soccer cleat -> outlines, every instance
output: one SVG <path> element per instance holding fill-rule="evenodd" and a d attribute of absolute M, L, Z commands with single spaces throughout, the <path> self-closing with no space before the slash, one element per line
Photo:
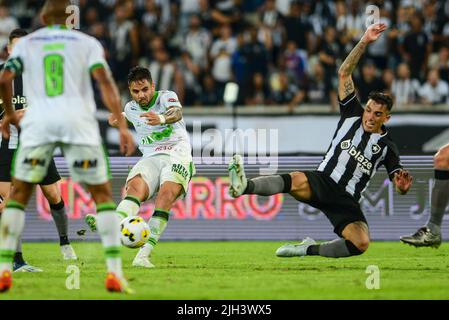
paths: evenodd
<path fill-rule="evenodd" d="M 41 269 L 28 264 L 26 262 L 22 263 L 18 263 L 14 262 L 13 265 L 13 272 L 28 272 L 32 273 L 39 272 L 43 272 L 43 270 Z"/>
<path fill-rule="evenodd" d="M 151 249 L 153 248 L 147 244 L 143 246 L 142 246 L 134 259 L 132 263 L 132 266 L 137 267 L 151 268 L 155 268 L 155 266 L 150 262 L 149 257 L 151 253 Z"/>
<path fill-rule="evenodd" d="M 84 219 L 86 223 L 89 227 L 92 232 L 93 232 L 97 231 L 96 222 L 96 218 L 95 216 L 91 214 L 87 214 Z"/>
<path fill-rule="evenodd" d="M 128 286 L 128 285 L 126 280 L 124 279 L 119 278 L 116 274 L 112 272 L 108 272 L 105 283 L 106 289 L 110 292 L 126 293 L 131 294 L 135 292 Z"/>
<path fill-rule="evenodd" d="M 436 234 L 432 233 L 428 227 L 423 227 L 418 229 L 416 233 L 412 235 L 400 237 L 400 240 L 404 243 L 417 247 L 429 247 L 438 248 L 441 244 L 442 240 L 441 239 L 441 234 Z"/>
<path fill-rule="evenodd" d="M 245 190 L 247 186 L 247 180 L 244 169 L 244 165 L 242 157 L 239 155 L 234 155 L 230 161 L 228 167 L 229 176 L 230 180 L 229 193 L 231 197 L 236 198 L 242 195 Z"/>
<path fill-rule="evenodd" d="M 301 243 L 297 244 L 288 244 L 284 245 L 277 249 L 276 254 L 279 257 L 292 257 L 299 256 L 299 257 L 308 255 L 307 254 L 307 248 L 312 245 L 316 244 L 315 240 L 309 237 L 306 237 Z"/>
<path fill-rule="evenodd" d="M 77 257 L 75 252 L 73 248 L 70 244 L 66 245 L 63 245 L 60 247 L 62 256 L 64 260 L 77 260 Z"/>
<path fill-rule="evenodd" d="M 4 270 L 0 275 L 0 292 L 5 292 L 9 290 L 12 286 L 12 275 L 10 271 L 8 270 Z"/>

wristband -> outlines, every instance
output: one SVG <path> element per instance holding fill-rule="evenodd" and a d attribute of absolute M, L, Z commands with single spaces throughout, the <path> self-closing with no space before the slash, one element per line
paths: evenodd
<path fill-rule="evenodd" d="M 164 115 L 158 115 L 160 120 L 160 124 L 163 125 L 166 123 L 166 119 Z"/>

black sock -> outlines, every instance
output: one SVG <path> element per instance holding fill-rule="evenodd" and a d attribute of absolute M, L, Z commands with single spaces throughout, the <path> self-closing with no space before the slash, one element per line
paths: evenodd
<path fill-rule="evenodd" d="M 319 255 L 319 249 L 320 245 L 319 244 L 317 245 L 310 245 L 307 249 L 307 255 Z"/>
<path fill-rule="evenodd" d="M 60 246 L 67 245 L 71 244 L 70 243 L 68 237 L 69 236 L 61 236 L 60 239 Z"/>
<path fill-rule="evenodd" d="M 25 262 L 23 258 L 22 252 L 16 252 L 14 256 L 14 263 L 19 264 L 24 264 Z"/>

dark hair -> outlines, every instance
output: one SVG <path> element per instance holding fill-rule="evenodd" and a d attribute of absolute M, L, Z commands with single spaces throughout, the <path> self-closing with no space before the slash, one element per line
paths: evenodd
<path fill-rule="evenodd" d="M 143 67 L 137 66 L 131 69 L 128 75 L 128 86 L 129 84 L 130 86 L 131 82 L 143 80 L 148 80 L 151 84 L 152 82 L 152 77 L 150 72 L 149 69 Z"/>
<path fill-rule="evenodd" d="M 12 31 L 9 36 L 9 42 L 11 43 L 14 39 L 23 37 L 29 34 L 28 33 L 26 30 L 22 29 L 16 29 Z"/>
<path fill-rule="evenodd" d="M 380 92 L 371 92 L 368 96 L 368 100 L 372 100 L 379 104 L 384 105 L 387 107 L 388 111 L 392 111 L 391 110 L 393 106 L 393 100 L 391 96 L 387 94 Z"/>

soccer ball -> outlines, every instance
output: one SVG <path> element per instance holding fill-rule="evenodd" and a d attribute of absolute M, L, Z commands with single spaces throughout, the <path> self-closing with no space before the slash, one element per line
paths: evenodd
<path fill-rule="evenodd" d="M 139 248 L 143 246 L 147 242 L 150 235 L 150 229 L 148 225 L 141 217 L 135 216 L 129 216 L 121 221 L 120 225 L 121 229 L 121 233 L 120 238 L 123 245 L 130 248 Z"/>

